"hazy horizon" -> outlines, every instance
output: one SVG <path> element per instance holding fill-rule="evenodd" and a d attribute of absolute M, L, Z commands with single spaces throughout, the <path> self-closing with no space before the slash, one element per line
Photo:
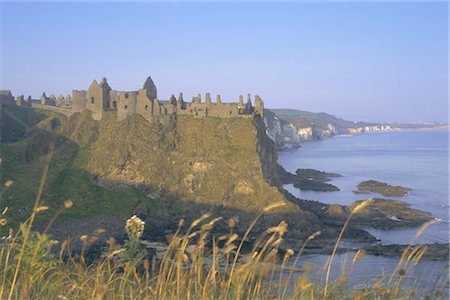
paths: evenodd
<path fill-rule="evenodd" d="M 22 94 L 38 98 L 44 90 L 48 95 L 71 94 L 72 89 L 87 89 L 92 80 L 106 77 L 112 88 L 118 90 L 138 90 L 148 76 L 152 77 L 158 89 L 158 98 L 167 99 L 173 94 L 183 92 L 187 101 L 199 93 L 221 94 L 224 101 L 237 101 L 239 94 L 259 94 L 268 108 L 287 108 L 332 114 L 352 121 L 393 122 L 448 122 L 448 2 L 429 3 L 412 2 L 382 3 L 156 3 L 0 3 L 1 15 L 1 34 L 0 89 L 10 89 L 15 96 Z"/>

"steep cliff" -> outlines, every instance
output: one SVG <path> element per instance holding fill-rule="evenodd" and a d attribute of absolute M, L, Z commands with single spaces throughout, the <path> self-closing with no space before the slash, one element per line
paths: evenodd
<path fill-rule="evenodd" d="M 89 158 L 86 165 L 86 169 L 99 185 L 114 189 L 130 186 L 136 186 L 151 193 L 155 192 L 165 194 L 188 203 L 193 203 L 215 207 L 222 207 L 253 214 L 260 211 L 264 207 L 276 201 L 283 201 L 287 205 L 277 212 L 300 212 L 297 205 L 287 200 L 280 190 L 281 185 L 277 172 L 277 156 L 274 144 L 266 135 L 262 120 L 258 118 L 211 118 L 198 119 L 188 116 L 179 116 L 170 120 L 168 127 L 150 123 L 138 115 L 134 115 L 120 122 L 116 121 L 113 113 L 106 113 L 102 121 L 92 121 L 89 111 L 71 116 L 64 129 L 64 135 L 78 144 L 89 148 Z"/>
<path fill-rule="evenodd" d="M 302 139 L 297 130 L 292 124 L 280 118 L 273 112 L 265 108 L 264 115 L 264 123 L 266 127 L 267 134 L 274 142 L 277 148 L 292 147 L 299 147 Z"/>

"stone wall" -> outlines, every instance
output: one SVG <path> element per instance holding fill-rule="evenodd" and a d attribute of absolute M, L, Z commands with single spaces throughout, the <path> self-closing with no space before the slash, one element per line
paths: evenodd
<path fill-rule="evenodd" d="M 86 110 L 91 111 L 93 120 L 101 120 L 104 112 L 108 110 L 117 111 L 117 119 L 121 121 L 134 114 L 138 114 L 142 116 L 147 120 L 151 122 L 156 121 L 160 122 L 162 116 L 171 116 L 168 120 L 177 115 L 191 115 L 196 118 L 219 117 L 223 118 L 236 117 L 244 117 L 251 118 L 256 115 L 263 116 L 264 110 L 264 105 L 259 96 L 255 96 L 255 106 L 253 107 L 249 93 L 245 104 L 241 94 L 238 103 L 223 103 L 219 94 L 216 97 L 216 102 L 212 102 L 210 93 L 205 93 L 205 102 L 203 102 L 200 94 L 194 97 L 191 102 L 185 102 L 181 92 L 177 100 L 173 94 L 169 100 L 164 101 L 157 99 L 157 89 L 151 77 L 148 77 L 140 90 L 136 91 L 120 91 L 112 90 L 108 84 L 106 78 L 103 78 L 99 84 L 96 80 L 92 82 L 87 91 L 83 90 L 73 90 L 72 97 L 68 96 L 67 100 L 63 97 L 47 97 L 44 91 L 40 99 L 41 106 L 58 106 L 64 108 L 70 107 L 70 112 L 82 112 Z M 28 105 L 23 96 L 17 100 L 17 105 Z"/>
<path fill-rule="evenodd" d="M 117 119 L 120 121 L 130 116 L 135 113 L 136 113 L 136 109 L 137 97 L 138 93 L 136 92 L 120 92 L 117 104 Z"/>
<path fill-rule="evenodd" d="M 0 93 L 0 104 L 15 104 L 14 99 L 13 95 L 12 95 L 10 90 L 1 90 Z"/>
<path fill-rule="evenodd" d="M 71 110 L 74 112 L 82 112 L 86 110 L 87 98 L 87 92 L 85 91 L 80 91 L 74 90 L 72 93 L 72 95 L 73 101 Z"/>

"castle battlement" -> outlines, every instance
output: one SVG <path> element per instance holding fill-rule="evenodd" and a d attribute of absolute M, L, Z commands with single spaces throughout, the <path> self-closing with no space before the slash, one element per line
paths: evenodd
<path fill-rule="evenodd" d="M 218 117 L 251 117 L 258 116 L 262 117 L 264 113 L 264 103 L 257 94 L 254 98 L 254 106 L 252 103 L 251 95 L 247 94 L 247 100 L 244 104 L 243 96 L 241 95 L 237 103 L 226 103 L 222 102 L 220 94 L 216 96 L 216 101 L 212 102 L 210 93 L 206 93 L 204 103 L 200 94 L 192 98 L 192 102 L 186 102 L 183 98 L 183 93 L 179 94 L 177 99 L 173 94 L 169 100 L 159 100 L 157 96 L 157 89 L 151 77 L 148 77 L 145 82 L 142 88 L 137 91 L 118 91 L 111 89 L 105 77 L 98 83 L 95 79 L 90 85 L 88 90 L 72 90 L 72 97 L 68 96 L 65 98 L 61 96 L 57 98 L 53 96 L 47 97 L 44 91 L 41 97 L 40 102 L 41 106 L 58 106 L 70 109 L 73 112 L 81 112 L 88 110 L 92 113 L 92 117 L 96 120 L 101 120 L 104 112 L 109 111 L 117 111 L 117 119 L 122 120 L 133 114 L 140 114 L 146 119 L 150 121 L 158 119 L 162 116 L 187 115 L 191 115 L 197 118 Z M 23 96 L 18 98 L 17 104 L 22 106 L 24 101 Z"/>

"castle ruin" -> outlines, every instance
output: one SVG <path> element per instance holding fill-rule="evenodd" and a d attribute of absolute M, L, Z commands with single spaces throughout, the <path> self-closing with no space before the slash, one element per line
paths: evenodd
<path fill-rule="evenodd" d="M 118 120 L 120 121 L 134 114 L 139 114 L 149 121 L 159 120 L 163 116 L 186 115 L 191 115 L 196 118 L 219 117 L 249 117 L 258 116 L 263 117 L 264 111 L 264 103 L 257 94 L 254 99 L 255 106 L 252 105 L 251 96 L 249 93 L 245 104 L 242 94 L 237 103 L 226 103 L 222 102 L 220 95 L 216 95 L 216 102 L 212 101 L 210 93 L 206 93 L 203 103 L 200 94 L 192 98 L 192 102 L 185 102 L 181 92 L 177 99 L 173 94 L 169 100 L 159 100 L 157 96 L 157 89 L 151 77 L 148 77 L 143 85 L 143 87 L 137 91 L 118 91 L 111 89 L 105 77 L 98 83 L 95 79 L 91 84 L 87 90 L 73 90 L 72 97 L 68 96 L 66 97 L 61 96 L 57 98 L 53 96 L 47 97 L 45 91 L 38 101 L 33 101 L 33 106 L 46 107 L 60 107 L 75 112 L 91 111 L 93 120 L 101 120 L 105 111 L 116 111 Z M 32 102 L 29 96 L 26 102 L 23 96 L 18 96 L 16 102 L 17 105 L 24 105 L 31 106 Z"/>

